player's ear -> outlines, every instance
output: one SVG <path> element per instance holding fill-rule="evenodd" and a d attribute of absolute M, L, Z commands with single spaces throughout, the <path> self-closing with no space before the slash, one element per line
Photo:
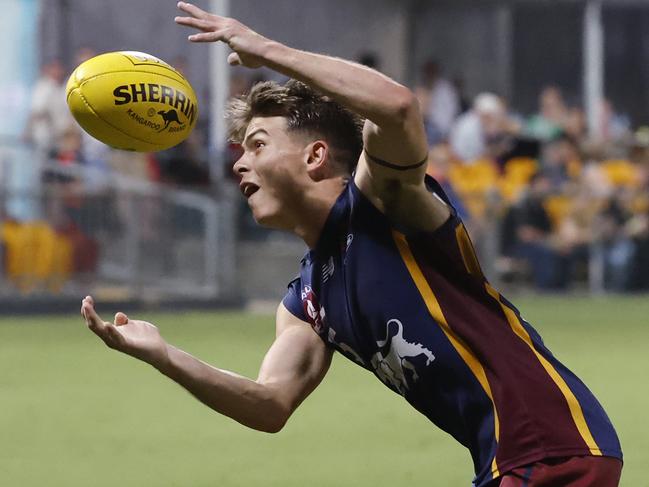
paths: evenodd
<path fill-rule="evenodd" d="M 312 180 L 317 182 L 331 177 L 332 173 L 329 146 L 324 140 L 317 140 L 308 144 L 305 150 L 305 158 L 307 173 Z"/>

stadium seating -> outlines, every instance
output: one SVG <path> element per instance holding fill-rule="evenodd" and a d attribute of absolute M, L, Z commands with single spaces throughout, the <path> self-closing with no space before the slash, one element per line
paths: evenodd
<path fill-rule="evenodd" d="M 24 293 L 45 289 L 55 292 L 61 288 L 73 273 L 73 246 L 71 240 L 66 236 L 56 232 L 44 222 L 38 221 L 34 222 L 20 223 L 12 221 L 5 221 L 0 228 L 0 236 L 5 252 L 5 259 L 4 266 L 7 278 L 17 289 Z"/>

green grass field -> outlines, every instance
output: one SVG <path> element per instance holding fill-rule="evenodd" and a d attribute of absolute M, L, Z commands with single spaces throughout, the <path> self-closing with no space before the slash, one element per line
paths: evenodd
<path fill-rule="evenodd" d="M 251 431 L 207 409 L 150 367 L 105 348 L 86 328 L 76 314 L 65 317 L 2 318 L 0 322 L 0 484 L 4 486 L 304 486 L 469 486 L 473 474 L 469 454 L 366 372 L 338 356 L 323 384 L 302 406 L 279 435 L 269 435 Z M 649 487 L 646 468 L 649 463 L 649 357 L 649 298 L 564 299 L 543 297 L 516 300 L 526 318 L 536 326 L 556 355 L 580 375 L 601 400 L 618 430 L 626 457 L 622 486 Z M 253 376 L 274 334 L 272 317 L 236 313 L 140 314 L 136 317 L 156 322 L 167 340 L 215 365 Z M 106 318 L 116 311 L 99 308 Z"/>

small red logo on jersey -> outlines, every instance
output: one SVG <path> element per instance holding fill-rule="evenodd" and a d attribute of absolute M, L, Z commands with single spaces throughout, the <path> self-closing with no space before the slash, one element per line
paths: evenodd
<path fill-rule="evenodd" d="M 310 286 L 305 286 L 301 293 L 301 297 L 303 304 L 305 313 L 309 319 L 314 330 L 319 333 L 323 330 L 325 317 L 325 310 L 321 307 L 315 294 Z"/>

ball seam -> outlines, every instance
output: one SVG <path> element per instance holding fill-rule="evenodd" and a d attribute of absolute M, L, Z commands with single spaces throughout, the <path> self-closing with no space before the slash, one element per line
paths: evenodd
<path fill-rule="evenodd" d="M 134 136 L 126 132 L 120 128 L 114 125 L 99 115 L 96 111 L 86 99 L 83 93 L 79 92 L 80 97 L 84 103 L 93 114 L 99 119 L 111 127 L 120 132 L 128 137 L 137 141 L 142 142 L 151 146 L 155 147 L 161 147 L 161 145 L 154 144 L 148 141 Z"/>
<path fill-rule="evenodd" d="M 143 72 L 139 70 L 131 69 L 122 69 L 114 71 L 105 71 L 95 75 L 85 78 L 80 82 L 78 82 L 77 86 L 81 86 L 87 82 L 100 77 L 104 76 L 108 74 L 125 73 L 137 73 L 142 74 Z M 166 74 L 160 73 L 154 73 L 144 72 L 144 73 L 167 78 L 172 80 L 178 82 L 184 81 L 196 98 L 195 93 L 189 82 L 185 79 L 180 80 Z"/>
<path fill-rule="evenodd" d="M 118 54 L 120 54 L 124 57 L 135 66 L 140 66 L 147 65 L 160 67 L 168 70 L 174 73 L 179 75 L 183 80 L 188 81 L 176 68 L 168 64 L 161 60 L 163 64 L 158 63 L 154 64 L 140 63 L 134 63 L 130 56 L 122 52 Z"/>

